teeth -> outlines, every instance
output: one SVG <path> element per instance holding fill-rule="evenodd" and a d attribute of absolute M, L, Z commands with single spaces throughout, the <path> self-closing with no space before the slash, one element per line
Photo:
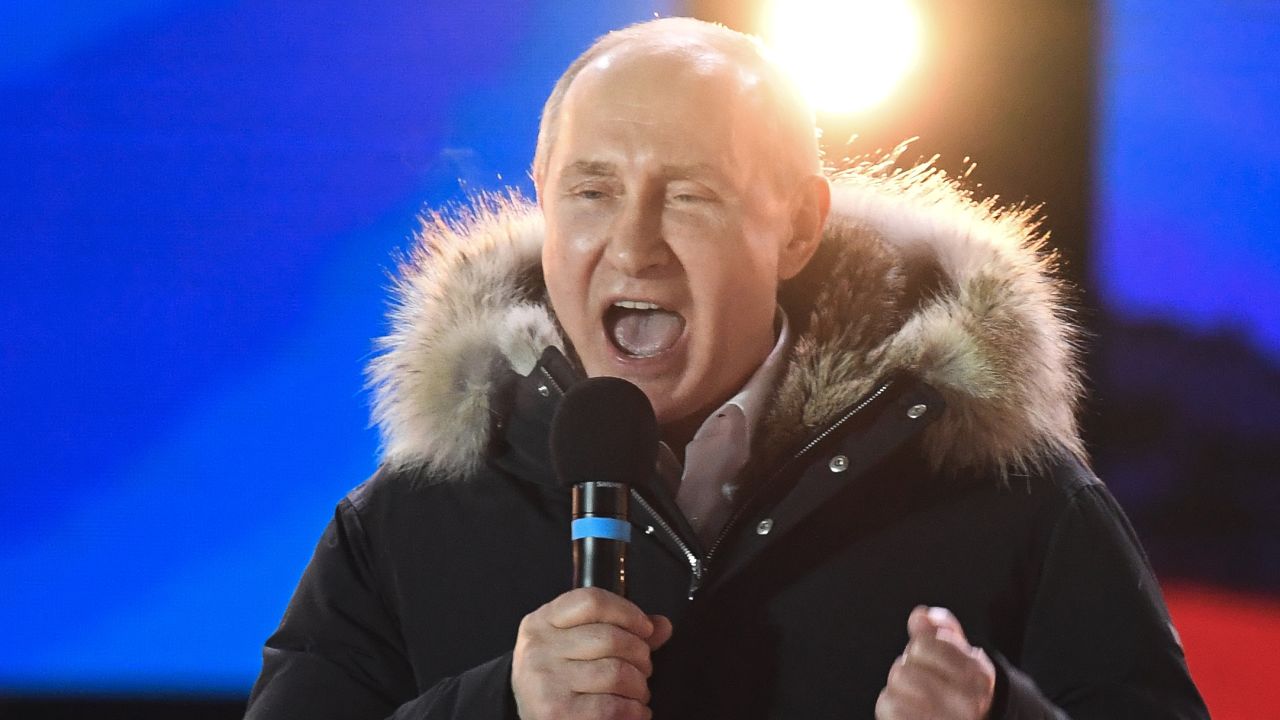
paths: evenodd
<path fill-rule="evenodd" d="M 614 303 L 614 306 L 630 309 L 645 310 L 661 310 L 662 308 L 656 304 L 642 301 L 626 300 L 621 300 Z"/>

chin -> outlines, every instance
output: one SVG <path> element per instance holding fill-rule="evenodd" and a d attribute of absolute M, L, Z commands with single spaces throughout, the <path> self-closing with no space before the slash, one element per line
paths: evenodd
<path fill-rule="evenodd" d="M 654 377 L 646 374 L 627 372 L 628 368 L 624 367 L 611 366 L 608 371 L 595 374 L 621 378 L 635 385 L 645 394 L 653 408 L 658 425 L 664 425 L 679 420 L 688 415 L 685 405 L 676 397 L 671 383 L 665 377 Z"/>

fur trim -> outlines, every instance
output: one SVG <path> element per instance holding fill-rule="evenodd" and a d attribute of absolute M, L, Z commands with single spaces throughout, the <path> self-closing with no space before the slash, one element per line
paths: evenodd
<path fill-rule="evenodd" d="M 1081 389 L 1076 356 L 1076 334 L 1031 209 L 998 207 L 992 200 L 979 202 L 943 173 L 927 165 L 908 170 L 893 170 L 896 155 L 844 171 L 833 178 L 832 208 L 816 262 L 782 289 L 782 301 L 800 330 L 765 425 L 763 453 L 772 457 L 822 427 L 896 370 L 913 372 L 944 394 L 949 408 L 925 433 L 924 449 L 935 469 L 992 471 L 1002 478 L 1035 470 L 1063 454 L 1085 459 L 1074 416 Z M 399 467 L 424 464 L 433 472 L 460 478 L 478 467 L 489 442 L 491 391 L 504 370 L 527 375 L 546 346 L 567 347 L 545 300 L 540 265 L 542 222 L 536 207 L 514 195 L 485 198 L 450 220 L 435 214 L 426 219 L 411 257 L 401 265 L 389 335 L 379 341 L 383 353 L 370 364 L 375 420 L 382 430 L 386 463 Z"/>
<path fill-rule="evenodd" d="M 894 156 L 856 167 L 833 178 L 832 212 L 823 242 L 836 258 L 813 304 L 808 330 L 797 344 L 766 425 L 776 431 L 765 452 L 774 453 L 822 427 L 894 371 L 911 371 L 942 393 L 948 409 L 924 434 L 925 451 L 934 469 L 992 471 L 1006 480 L 1009 474 L 1026 474 L 1067 454 L 1088 464 L 1074 416 L 1082 390 L 1077 355 L 1079 334 L 1069 320 L 1061 282 L 1053 277 L 1053 255 L 1044 253 L 1047 237 L 1039 233 L 1033 208 L 1000 208 L 993 200 L 978 202 L 954 180 L 927 164 L 908 170 L 893 170 Z M 908 267 L 917 275 L 936 275 L 936 281 L 915 304 L 910 302 Z"/>
<path fill-rule="evenodd" d="M 565 347 L 562 337 L 540 292 L 542 223 L 538 210 L 515 195 L 485 196 L 450 220 L 438 213 L 425 217 L 410 257 L 401 263 L 395 284 L 390 334 L 377 341 L 382 353 L 371 362 L 367 373 L 374 392 L 373 417 L 382 432 L 384 463 L 396 468 L 418 465 L 445 476 L 465 476 L 478 467 L 488 444 L 491 421 L 490 397 L 502 372 L 530 373 L 546 346 Z"/>

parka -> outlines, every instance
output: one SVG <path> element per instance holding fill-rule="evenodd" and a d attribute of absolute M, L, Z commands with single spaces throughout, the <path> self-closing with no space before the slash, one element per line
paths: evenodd
<path fill-rule="evenodd" d="M 1075 328 L 1033 211 L 982 202 L 930 166 L 895 171 L 891 158 L 855 167 L 833 178 L 832 211 L 813 262 L 780 290 L 779 301 L 793 324 L 795 343 L 756 434 L 733 516 L 714 543 L 701 544 L 661 481 L 631 489 L 633 536 L 627 562 L 629 597 L 646 612 L 669 616 L 675 633 L 654 655 L 650 705 L 656 718 L 870 718 L 892 664 L 907 644 L 906 618 L 915 605 L 946 606 L 998 668 L 992 718 L 1207 718 L 1150 566 L 1123 512 L 1090 467 L 1074 419 L 1081 388 Z M 390 330 L 369 370 L 384 447 L 379 471 L 339 502 L 276 632 L 267 640 L 248 718 L 515 718 L 510 657 L 521 618 L 571 588 L 569 491 L 557 482 L 549 460 L 548 431 L 559 400 L 583 374 L 547 300 L 540 267 L 542 220 L 536 207 L 513 194 L 429 217 L 396 281 Z"/>

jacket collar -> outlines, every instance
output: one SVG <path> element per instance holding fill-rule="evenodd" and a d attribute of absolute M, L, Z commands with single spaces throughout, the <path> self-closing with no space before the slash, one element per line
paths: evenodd
<path fill-rule="evenodd" d="M 1032 211 L 977 201 L 954 181 L 927 165 L 906 171 L 894 170 L 891 157 L 844 171 L 833 178 L 832 209 L 817 256 L 801 274 L 784 285 L 779 297 L 793 324 L 795 342 L 756 440 L 758 456 L 776 458 L 823 428 L 886 377 L 909 373 L 935 389 L 948 409 L 925 430 L 921 443 L 928 463 L 936 470 L 1025 473 L 1067 454 L 1085 460 L 1073 414 L 1081 389 L 1076 359 L 1076 331 L 1072 326 Z M 498 401 L 519 375 L 536 391 L 546 366 L 537 362 L 548 347 L 572 353 L 546 301 L 540 262 L 543 225 L 537 207 L 515 194 L 482 197 L 448 217 L 438 213 L 425 218 L 414 249 L 398 271 L 390 333 L 378 341 L 380 352 L 368 369 L 387 466 L 420 468 L 439 478 L 464 478 L 481 466 L 502 423 L 518 421 L 518 401 Z"/>

